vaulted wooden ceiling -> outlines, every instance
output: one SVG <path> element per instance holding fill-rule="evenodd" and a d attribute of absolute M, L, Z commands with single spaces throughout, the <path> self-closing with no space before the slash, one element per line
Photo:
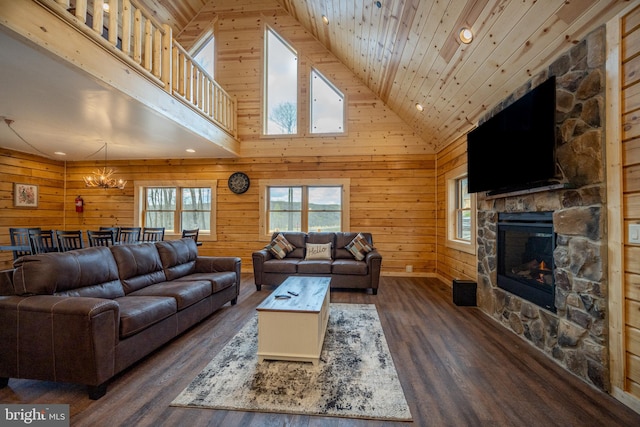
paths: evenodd
<path fill-rule="evenodd" d="M 518 89 L 559 55 L 632 3 L 632 1 L 592 0 L 278 0 L 281 6 L 294 17 L 403 119 L 436 151 L 475 126 L 480 118 L 497 103 Z M 178 2 L 166 0 L 139 0 L 162 21 L 170 24 L 178 38 L 186 27 L 199 27 L 192 19 L 211 19 L 209 14 L 197 14 L 203 7 L 218 0 L 187 0 Z M 457 36 L 462 27 L 469 27 L 475 35 L 472 44 L 462 44 Z M 251 6 L 250 0 L 237 0 L 235 6 L 238 11 Z M 416 108 L 417 102 L 425 108 L 421 113 Z M 328 19 L 328 24 L 323 23 L 323 15 Z M 183 39 L 190 34 L 182 34 Z"/>

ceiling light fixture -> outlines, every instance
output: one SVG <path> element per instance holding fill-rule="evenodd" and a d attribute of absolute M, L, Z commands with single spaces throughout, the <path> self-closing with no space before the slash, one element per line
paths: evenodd
<path fill-rule="evenodd" d="M 105 1 L 102 6 L 103 10 L 105 13 L 109 13 L 110 9 L 110 7 L 109 3 Z"/>
<path fill-rule="evenodd" d="M 415 106 L 416 109 L 420 112 L 421 112 L 425 109 L 424 108 L 420 103 L 416 103 Z"/>
<path fill-rule="evenodd" d="M 469 44 L 472 42 L 473 38 L 473 34 L 472 30 L 466 27 L 464 27 L 460 30 L 459 35 L 460 41 L 465 44 Z"/>
<path fill-rule="evenodd" d="M 117 180 L 111 176 L 116 172 L 112 169 L 107 169 L 107 142 L 96 153 L 104 149 L 105 154 L 104 169 L 93 171 L 92 174 L 83 177 L 86 187 L 110 189 L 113 188 L 124 189 L 127 181 L 120 179 Z"/>
<path fill-rule="evenodd" d="M 195 150 L 191 148 L 188 148 L 184 151 L 191 153 L 195 153 Z"/>
<path fill-rule="evenodd" d="M 326 15 L 322 15 L 322 20 L 325 25 L 328 25 L 329 24 L 329 20 L 327 16 Z"/>

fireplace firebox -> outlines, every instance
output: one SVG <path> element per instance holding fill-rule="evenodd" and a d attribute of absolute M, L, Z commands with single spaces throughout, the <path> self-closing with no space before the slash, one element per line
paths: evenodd
<path fill-rule="evenodd" d="M 518 296 L 550 311 L 556 312 L 555 299 L 555 287 L 553 254 L 556 243 L 556 238 L 553 226 L 552 212 L 527 212 L 523 213 L 498 213 L 497 281 L 498 287 Z"/>

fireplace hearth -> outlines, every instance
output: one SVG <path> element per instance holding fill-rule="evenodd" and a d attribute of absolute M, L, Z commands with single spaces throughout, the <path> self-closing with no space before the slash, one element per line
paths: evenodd
<path fill-rule="evenodd" d="M 556 242 L 553 224 L 552 212 L 521 212 L 517 213 L 498 213 L 497 272 L 497 285 L 501 288 L 552 312 L 556 313 L 555 296 L 554 263 L 553 256 Z"/>

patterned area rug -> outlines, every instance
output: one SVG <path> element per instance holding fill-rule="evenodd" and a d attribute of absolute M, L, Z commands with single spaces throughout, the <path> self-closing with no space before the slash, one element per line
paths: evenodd
<path fill-rule="evenodd" d="M 371 304 L 331 304 L 328 327 L 319 363 L 316 367 L 311 363 L 275 361 L 257 362 L 257 316 L 248 322 L 242 329 L 170 405 L 175 406 L 247 411 L 270 412 L 401 421 L 411 421 L 411 415 L 388 348 L 375 306 Z"/>

